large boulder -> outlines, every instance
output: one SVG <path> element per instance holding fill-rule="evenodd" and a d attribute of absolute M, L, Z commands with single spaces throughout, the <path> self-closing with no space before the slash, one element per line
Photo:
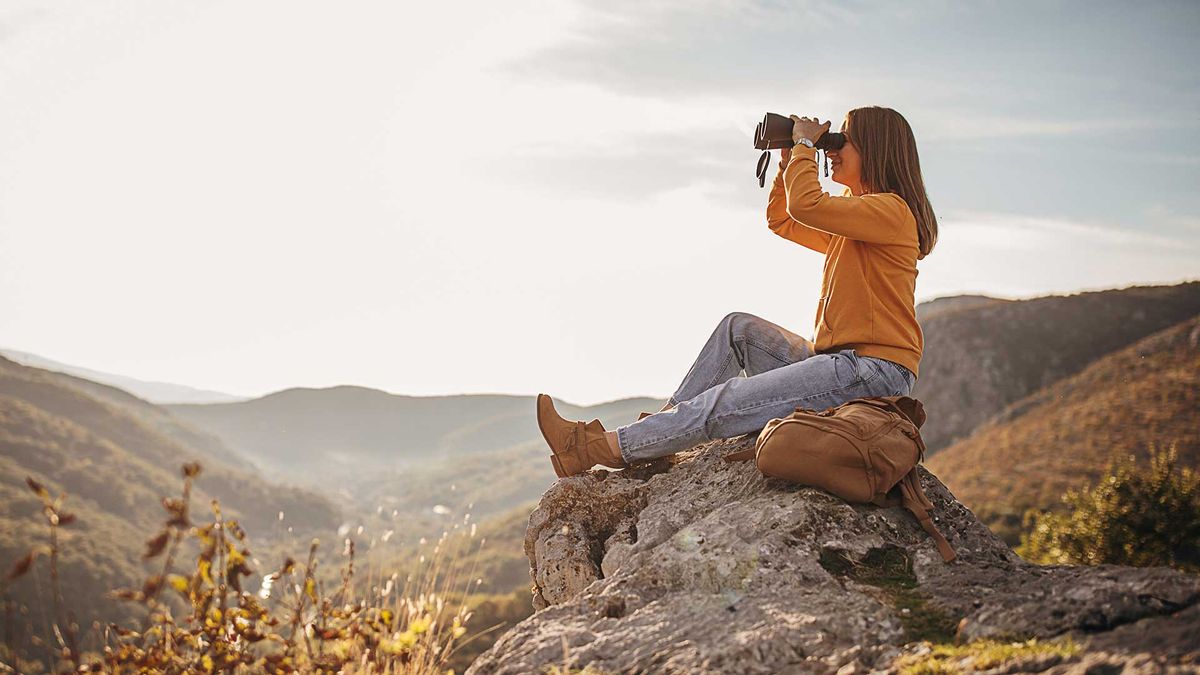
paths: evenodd
<path fill-rule="evenodd" d="M 939 528 L 959 554 L 956 562 L 944 563 L 929 536 L 906 509 L 851 504 L 822 491 L 762 477 L 751 462 L 724 463 L 722 456 L 754 445 L 753 435 L 704 444 L 657 464 L 618 472 L 596 471 L 555 482 L 531 516 L 524 545 L 531 565 L 536 613 L 512 629 L 475 661 L 467 674 L 538 673 L 554 665 L 605 673 L 846 673 L 892 669 L 897 658 L 937 643 L 985 638 L 1048 638 L 1070 633 L 1084 647 L 1077 656 L 1027 659 L 1028 670 L 1110 672 L 1115 663 L 1157 669 L 1164 663 L 1199 663 L 1200 579 L 1165 568 L 1041 566 L 1025 563 L 994 535 L 930 473 L 920 470 Z M 1025 670 L 1017 661 L 1004 672 Z"/>

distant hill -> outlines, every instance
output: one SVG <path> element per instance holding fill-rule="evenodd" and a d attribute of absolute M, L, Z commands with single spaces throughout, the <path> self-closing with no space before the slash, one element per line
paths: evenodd
<path fill-rule="evenodd" d="M 537 493 L 530 494 L 528 487 L 517 489 L 509 503 L 535 498 L 554 475 L 536 422 L 535 397 L 510 395 L 404 396 L 362 387 L 341 386 L 324 389 L 291 389 L 240 403 L 167 406 L 174 414 L 218 435 L 230 447 L 279 477 L 305 485 L 337 485 L 352 498 L 365 498 L 360 487 L 385 481 L 384 476 L 405 474 L 424 477 L 412 482 L 412 490 L 427 491 L 420 482 L 434 479 L 427 472 L 450 476 L 473 465 L 524 452 L 544 464 L 545 471 L 536 477 Z M 578 419 L 600 418 L 608 429 L 634 421 L 641 410 L 658 411 L 664 401 L 645 398 L 632 398 L 584 407 L 555 401 L 561 414 Z M 513 469 L 499 462 L 489 470 L 507 481 Z M 482 468 L 475 474 L 488 485 L 496 481 Z M 411 491 L 395 498 L 411 500 Z"/>
<path fill-rule="evenodd" d="M 193 513 L 202 518 L 213 498 L 219 498 L 226 517 L 237 518 L 259 543 L 284 543 L 277 514 L 283 510 L 298 534 L 334 532 L 342 518 L 331 501 L 310 491 L 271 484 L 258 477 L 254 468 L 244 464 L 215 437 L 195 429 L 163 410 L 122 391 L 61 373 L 31 368 L 0 356 L 0 567 L 4 572 L 35 543 L 44 543 L 48 537 L 40 503 L 24 483 L 26 475 L 44 484 L 54 494 L 67 493 L 66 509 L 79 519 L 63 531 L 63 558 L 60 563 L 64 589 L 85 628 L 93 621 L 125 617 L 133 608 L 102 596 L 105 590 L 143 581 L 148 574 L 140 559 L 146 540 L 156 532 L 166 513 L 160 505 L 163 497 L 178 496 L 182 483 L 179 469 L 185 461 L 198 460 L 204 467 L 192 496 Z M 16 601 L 39 608 L 36 583 L 23 583 L 12 587 Z M 265 555 L 272 549 L 260 545 L 258 552 Z"/>
<path fill-rule="evenodd" d="M 1096 360 L 1081 371 L 1014 402 L 970 435 L 930 459 L 927 464 L 961 501 L 999 529 L 1012 533 L 1027 508 L 1060 508 L 1059 496 L 1069 489 L 1096 480 L 1113 452 L 1148 458 L 1150 443 L 1165 448 L 1174 441 L 1182 464 L 1200 468 L 1200 315 Z"/>
<path fill-rule="evenodd" d="M 31 353 L 10 349 L 0 349 L 0 355 L 20 364 L 45 370 L 70 374 L 86 380 L 119 388 L 151 403 L 209 403 L 238 401 L 247 398 L 209 390 L 203 390 L 177 384 L 141 380 L 127 376 L 104 372 L 59 362 Z"/>
<path fill-rule="evenodd" d="M 1010 404 L 1062 378 L 1073 375 L 1101 357 L 1200 313 L 1200 281 L 1167 286 L 1144 286 L 1013 301 L 986 302 L 949 311 L 929 311 L 929 318 L 922 322 L 925 344 L 920 376 L 912 394 L 923 402 L 930 418 L 921 430 L 931 456 L 963 437 Z"/>
<path fill-rule="evenodd" d="M 915 308 L 917 321 L 923 324 L 926 320 L 941 314 L 998 303 L 1016 302 L 1016 301 L 980 295 L 958 295 L 937 298 L 919 303 Z"/>

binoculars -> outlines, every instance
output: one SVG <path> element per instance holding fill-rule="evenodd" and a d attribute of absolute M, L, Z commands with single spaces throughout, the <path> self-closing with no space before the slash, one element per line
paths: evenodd
<path fill-rule="evenodd" d="M 794 145 L 792 138 L 794 122 L 790 117 L 768 112 L 757 126 L 754 141 L 754 148 L 764 151 L 759 160 L 756 172 L 761 187 L 765 187 L 765 177 L 770 164 L 770 149 L 790 148 Z M 822 150 L 840 150 L 844 145 L 846 138 L 844 134 L 837 132 L 827 132 L 814 142 L 814 148 Z"/>

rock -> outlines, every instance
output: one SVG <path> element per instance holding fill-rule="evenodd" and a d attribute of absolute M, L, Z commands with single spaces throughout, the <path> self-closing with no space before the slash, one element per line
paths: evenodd
<path fill-rule="evenodd" d="M 1058 672 L 1107 672 L 1112 663 L 1160 667 L 1165 652 L 1179 668 L 1200 660 L 1195 643 L 1200 579 L 1165 568 L 1038 566 L 1024 562 L 923 468 L 919 470 L 939 528 L 960 556 L 944 564 L 932 540 L 905 509 L 851 504 L 822 491 L 763 477 L 751 462 L 725 463 L 722 456 L 755 444 L 752 435 L 708 443 L 677 455 L 674 462 L 616 472 L 596 471 L 555 482 L 530 518 L 525 544 L 535 588 L 535 613 L 506 634 L 468 669 L 468 675 L 534 673 L 554 665 L 613 673 L 859 673 L 887 671 L 906 646 L 924 640 L 935 643 L 989 637 L 1048 638 L 1070 633 L 1089 646 L 1077 657 L 1029 660 L 1028 669 Z M 1093 658 L 1095 669 L 1073 670 Z"/>

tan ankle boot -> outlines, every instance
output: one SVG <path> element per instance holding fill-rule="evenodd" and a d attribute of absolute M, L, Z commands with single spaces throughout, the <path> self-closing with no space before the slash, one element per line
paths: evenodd
<path fill-rule="evenodd" d="M 551 460 L 557 475 L 563 477 L 581 474 L 597 464 L 615 468 L 627 468 L 628 464 L 610 447 L 603 426 L 597 418 L 588 423 L 566 420 L 557 414 L 550 396 L 539 393 L 537 400 L 537 419 L 542 434 L 552 451 Z"/>

